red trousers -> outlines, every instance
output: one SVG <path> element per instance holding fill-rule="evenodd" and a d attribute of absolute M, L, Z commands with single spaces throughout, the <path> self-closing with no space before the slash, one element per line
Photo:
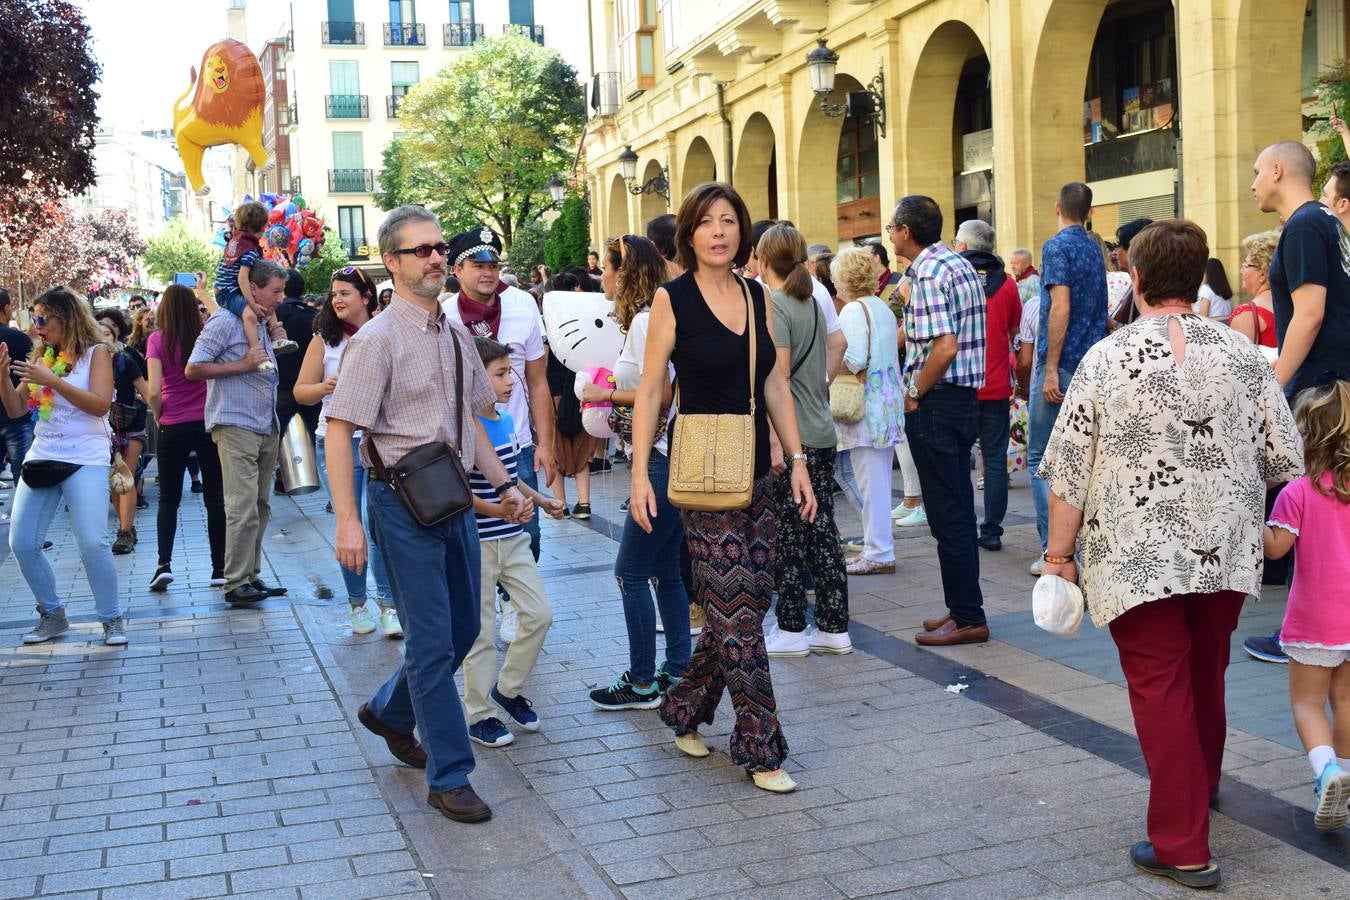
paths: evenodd
<path fill-rule="evenodd" d="M 1246 596 L 1240 592 L 1180 595 L 1141 604 L 1109 623 L 1128 687 L 1137 734 L 1150 777 L 1147 832 L 1159 862 L 1168 865 L 1201 865 L 1209 862 L 1209 803 L 1219 783 L 1226 732 L 1224 677 L 1230 658 L 1230 641 Z"/>

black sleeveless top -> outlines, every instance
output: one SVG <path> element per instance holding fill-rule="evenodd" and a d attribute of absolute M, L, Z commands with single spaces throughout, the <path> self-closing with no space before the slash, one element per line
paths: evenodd
<path fill-rule="evenodd" d="M 691 271 L 664 285 L 671 300 L 676 326 L 675 342 L 671 358 L 675 368 L 680 395 L 680 412 L 710 414 L 747 413 L 749 403 L 749 334 L 735 334 L 722 324 L 706 303 Z M 766 299 L 762 286 L 756 282 L 740 280 L 749 287 L 753 315 L 750 325 L 756 329 L 757 341 L 755 436 L 755 479 L 764 477 L 770 468 L 767 408 L 764 399 L 765 383 L 776 362 L 776 353 L 767 323 Z"/>

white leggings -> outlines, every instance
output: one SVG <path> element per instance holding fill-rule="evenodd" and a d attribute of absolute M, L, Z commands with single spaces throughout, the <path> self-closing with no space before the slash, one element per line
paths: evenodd
<path fill-rule="evenodd" d="M 895 445 L 895 454 L 900 466 L 903 493 L 906 499 L 921 498 L 922 494 L 918 475 L 912 454 L 907 441 Z"/>

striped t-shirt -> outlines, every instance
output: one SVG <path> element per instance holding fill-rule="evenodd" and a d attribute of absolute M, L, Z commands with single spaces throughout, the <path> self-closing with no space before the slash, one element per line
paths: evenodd
<path fill-rule="evenodd" d="M 253 268 L 261 257 L 260 245 L 256 237 L 245 232 L 232 237 L 223 254 L 214 281 L 214 291 L 228 293 L 240 291 L 239 284 L 239 270 L 245 266 Z"/>
<path fill-rule="evenodd" d="M 478 416 L 510 480 L 516 478 L 518 449 L 513 419 L 508 413 L 498 412 L 496 420 Z M 497 517 L 475 513 L 480 541 L 498 540 L 523 533 L 523 525 L 511 523 Z M 469 473 L 469 484 L 475 496 L 491 503 L 497 503 L 500 499 L 495 489 L 484 475 L 476 468 Z"/>

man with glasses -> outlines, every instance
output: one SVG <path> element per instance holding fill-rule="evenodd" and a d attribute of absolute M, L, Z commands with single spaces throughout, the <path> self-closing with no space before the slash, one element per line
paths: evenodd
<path fill-rule="evenodd" d="M 353 490 L 352 434 L 362 428 L 361 465 L 372 467 L 372 447 L 388 467 L 416 448 L 435 441 L 453 442 L 462 434 L 459 454 L 466 472 L 477 467 L 511 513 L 504 518 L 519 525 L 532 516 L 532 506 L 509 478 L 474 411 L 491 405 L 496 397 L 471 337 L 447 318 L 438 302 L 451 247 L 442 240 L 439 220 L 423 207 L 408 204 L 391 212 L 378 232 L 382 261 L 392 276 L 395 291 L 389 307 L 350 337 L 328 413 L 327 460 L 337 525 L 335 544 L 338 563 L 362 573 L 369 553 Z M 421 526 L 389 484 L 372 476 L 367 489 L 368 524 L 388 570 L 399 617 L 405 627 L 404 660 L 393 675 L 358 712 L 359 722 L 384 740 L 391 753 L 405 764 L 426 770 L 429 805 L 456 822 L 483 822 L 492 814 L 468 782 L 474 763 L 465 715 L 453 677 L 479 634 L 480 546 L 471 508 L 432 526 Z M 446 375 L 463 373 L 457 384 Z"/>

